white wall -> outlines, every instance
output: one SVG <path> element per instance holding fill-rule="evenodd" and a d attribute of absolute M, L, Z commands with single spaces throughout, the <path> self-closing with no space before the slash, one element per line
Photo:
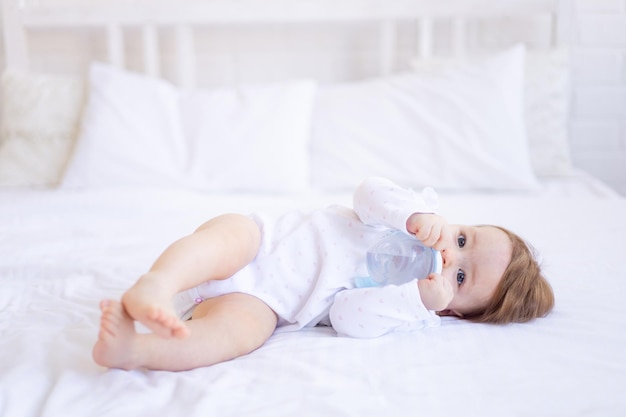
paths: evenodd
<path fill-rule="evenodd" d="M 626 0 L 576 0 L 578 31 L 575 41 L 573 66 L 574 84 L 574 92 L 571 125 L 572 156 L 575 164 L 599 177 L 626 196 Z"/>
<path fill-rule="evenodd" d="M 573 0 L 576 11 L 576 27 L 573 43 L 573 76 L 574 86 L 570 126 L 572 157 L 575 165 L 595 175 L 626 196 L 626 0 Z M 372 47 L 377 41 L 372 34 L 372 28 L 365 25 L 348 35 L 334 24 L 326 28 L 298 27 L 298 39 L 293 39 L 292 27 L 276 27 L 271 30 L 250 27 L 246 42 L 235 32 L 222 31 L 216 38 L 214 33 L 199 32 L 196 36 L 208 38 L 212 46 L 200 60 L 204 68 L 198 75 L 202 85 L 210 79 L 233 84 L 240 78 L 249 80 L 256 78 L 261 81 L 282 77 L 282 72 L 305 76 L 311 74 L 326 80 L 375 75 L 378 68 L 375 52 Z M 41 34 L 32 41 L 33 68 L 39 71 L 63 72 L 82 67 L 91 59 L 106 60 L 106 48 L 102 37 L 92 31 L 86 31 L 79 39 L 64 34 Z M 141 50 L 130 32 L 126 61 L 129 68 L 141 70 Z M 171 36 L 167 32 L 161 33 L 163 48 L 173 56 Z M 405 53 L 414 46 L 406 44 L 406 39 L 413 36 L 399 36 L 400 46 Z M 284 55 L 278 56 L 264 46 L 268 41 Z M 172 70 L 165 61 L 162 67 L 164 77 L 172 74 Z M 276 66 L 274 61 L 282 58 L 286 65 Z M 317 67 L 317 74 L 308 73 L 312 67 Z M 71 50 L 72 54 L 68 56 L 66 50 Z"/>

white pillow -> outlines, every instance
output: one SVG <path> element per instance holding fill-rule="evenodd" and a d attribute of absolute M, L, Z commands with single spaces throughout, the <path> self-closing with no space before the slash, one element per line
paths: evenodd
<path fill-rule="evenodd" d="M 569 112 L 571 89 L 570 85 L 569 54 L 565 48 L 555 48 L 553 49 L 528 51 L 526 55 L 524 95 L 524 113 L 531 159 L 535 174 L 542 177 L 567 176 L 572 174 L 573 170 L 568 139 Z M 417 60 L 412 63 L 414 70 L 419 74 L 432 74 L 454 65 L 458 65 L 462 60 L 451 58 L 434 58 L 423 60 Z"/>
<path fill-rule="evenodd" d="M 570 147 L 568 140 L 568 128 L 571 93 L 568 50 L 563 49 L 544 51 L 534 51 L 527 54 L 525 92 L 525 117 L 532 163 L 536 174 L 543 177 L 572 175 L 574 171 L 571 159 Z"/>
<path fill-rule="evenodd" d="M 2 77 L 2 132 L 0 140 L 0 186 L 22 187 L 27 186 L 54 186 L 59 183 L 70 152 L 76 139 L 82 109 L 84 102 L 84 82 L 77 78 L 48 75 L 38 75 L 10 70 L 6 70 Z"/>
<path fill-rule="evenodd" d="M 189 150 L 187 172 L 194 187 L 213 190 L 234 191 L 259 191 L 282 192 L 300 191 L 309 187 L 309 160 L 308 149 L 313 108 L 315 100 L 316 84 L 311 81 L 293 81 L 275 84 L 243 86 L 237 89 L 221 89 L 208 92 L 197 92 L 185 94 L 182 101 L 184 127 Z"/>
<path fill-rule="evenodd" d="M 312 81 L 299 81 L 263 86 L 244 86 L 239 89 L 183 92 L 166 81 L 133 73 L 96 63 L 90 68 L 89 83 L 90 93 L 77 146 L 63 181 L 63 187 L 124 186 L 189 187 L 208 190 L 294 191 L 308 186 L 308 165 L 306 155 L 310 130 L 310 121 L 316 88 Z"/>
<path fill-rule="evenodd" d="M 522 190 L 534 188 L 537 184 L 530 161 L 523 117 L 524 47 L 518 46 L 488 59 L 456 66 L 434 75 L 403 74 L 357 82 L 329 86 L 320 90 L 314 120 L 314 129 L 311 146 L 312 154 L 312 182 L 315 187 L 327 190 L 350 189 L 357 185 L 362 178 L 373 175 L 386 177 L 399 182 L 420 186 L 430 185 L 442 189 Z"/>
<path fill-rule="evenodd" d="M 90 69 L 88 82 L 89 96 L 82 120 L 81 131 L 73 154 L 63 180 L 63 187 L 87 187 L 117 185 L 142 186 L 152 185 L 175 186 L 182 184 L 186 150 L 180 119 L 178 90 L 165 81 L 127 72 L 101 64 L 93 64 Z"/>

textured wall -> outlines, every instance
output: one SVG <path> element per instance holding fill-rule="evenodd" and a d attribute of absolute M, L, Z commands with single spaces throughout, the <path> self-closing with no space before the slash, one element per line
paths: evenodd
<path fill-rule="evenodd" d="M 626 196 L 626 0 L 576 0 L 578 31 L 575 41 L 573 66 L 574 82 L 574 96 L 571 120 L 571 138 L 573 159 L 575 164 L 606 181 Z"/>

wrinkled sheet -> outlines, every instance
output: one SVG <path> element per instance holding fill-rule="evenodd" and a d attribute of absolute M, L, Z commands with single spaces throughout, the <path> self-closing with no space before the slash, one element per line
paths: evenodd
<path fill-rule="evenodd" d="M 305 194 L 297 196 L 219 195 L 170 190 L 0 191 L 0 415 L 10 417 L 59 416 L 272 416 L 431 416 L 626 415 L 626 302 L 626 200 L 580 185 L 550 183 L 542 192 L 529 194 L 442 194 L 440 211 L 452 222 L 503 224 L 533 242 L 556 294 L 556 308 L 550 316 L 530 323 L 501 326 L 473 324 L 446 317 L 441 327 L 410 334 L 394 334 L 369 341 L 337 337 L 331 328 L 323 327 L 273 335 L 265 345 L 248 356 L 214 366 L 183 372 L 106 370 L 92 362 L 91 349 L 98 333 L 99 299 L 119 296 L 152 262 L 165 246 L 212 216 L 225 212 L 280 212 L 293 208 L 322 206 L 332 203 L 350 204 L 350 195 Z"/>

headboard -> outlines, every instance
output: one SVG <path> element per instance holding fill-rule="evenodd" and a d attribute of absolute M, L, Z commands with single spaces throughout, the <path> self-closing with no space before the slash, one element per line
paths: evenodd
<path fill-rule="evenodd" d="M 368 30 L 376 32 L 367 42 L 376 55 L 369 69 L 384 75 L 403 68 L 412 57 L 427 58 L 443 50 L 449 55 L 461 56 L 494 43 L 498 36 L 486 36 L 480 22 L 493 17 L 501 18 L 500 24 L 516 26 L 506 20 L 528 17 L 545 35 L 540 42 L 544 47 L 567 44 L 570 32 L 571 2 L 566 0 L 343 0 L 286 0 L 256 1 L 252 0 L 178 1 L 94 1 L 84 2 L 65 0 L 3 0 L 5 58 L 7 67 L 25 70 L 33 67 L 29 41 L 30 34 L 45 30 L 60 30 L 64 28 L 82 28 L 100 33 L 104 40 L 101 59 L 120 67 L 127 67 L 129 42 L 138 45 L 136 53 L 140 58 L 137 69 L 154 76 L 164 76 L 182 87 L 193 87 L 199 84 L 198 32 L 201 28 L 270 27 L 290 26 L 291 30 L 317 25 L 333 25 L 337 27 L 368 25 Z M 308 34 L 308 43 L 292 48 L 312 48 L 316 35 Z M 168 62 L 161 55 L 168 48 Z M 281 37 L 290 37 L 291 31 Z"/>

